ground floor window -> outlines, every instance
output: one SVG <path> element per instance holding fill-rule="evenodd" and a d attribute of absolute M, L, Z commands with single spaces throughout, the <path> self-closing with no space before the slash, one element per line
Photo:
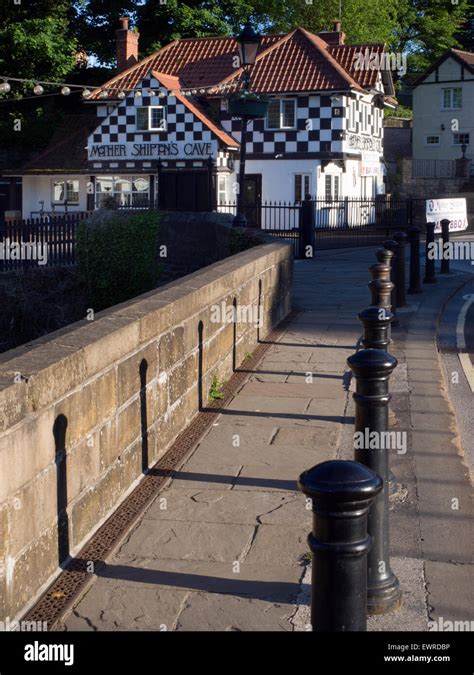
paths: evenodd
<path fill-rule="evenodd" d="M 106 176 L 96 176 L 96 208 L 100 207 L 106 197 L 113 197 L 120 206 L 139 206 L 148 204 L 150 199 L 150 180 L 149 176 L 142 175 L 138 176 L 117 176 L 110 175 Z"/>
<path fill-rule="evenodd" d="M 218 205 L 222 205 L 226 204 L 227 200 L 227 193 L 226 189 L 227 185 L 227 181 L 226 176 L 218 176 Z"/>
<path fill-rule="evenodd" d="M 294 179 L 294 203 L 297 204 L 302 202 L 306 194 L 310 194 L 311 190 L 310 188 L 311 184 L 311 174 L 295 174 Z"/>
<path fill-rule="evenodd" d="M 79 179 L 69 179 L 67 180 L 52 180 L 52 198 L 51 200 L 52 204 L 79 204 Z"/>
<path fill-rule="evenodd" d="M 335 200 L 339 199 L 340 191 L 340 179 L 339 175 L 325 175 L 325 198 L 328 202 L 333 199 Z"/>

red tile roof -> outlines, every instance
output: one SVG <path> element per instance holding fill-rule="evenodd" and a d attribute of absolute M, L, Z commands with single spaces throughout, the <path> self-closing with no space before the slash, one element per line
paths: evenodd
<path fill-rule="evenodd" d="M 55 132 L 47 147 L 35 155 L 21 167 L 21 173 L 69 173 L 87 169 L 87 144 L 88 136 L 96 129 L 98 120 L 96 115 L 67 115 Z"/>
<path fill-rule="evenodd" d="M 351 45 L 331 46 L 323 39 L 302 28 L 298 28 L 286 35 L 267 35 L 262 37 L 256 63 L 252 68 L 252 90 L 264 92 L 300 92 L 360 89 L 374 86 L 378 71 L 370 70 L 356 71 L 354 67 L 354 54 L 363 47 L 381 54 L 384 50 L 384 45 Z M 216 37 L 212 38 L 190 38 L 174 41 L 130 68 L 114 77 L 103 85 L 112 97 L 122 89 L 133 89 L 153 70 L 178 77 L 182 88 L 199 89 L 214 87 L 224 82 L 236 81 L 235 58 L 238 54 L 238 43 L 235 37 Z M 96 90 L 90 100 L 97 100 L 100 90 Z"/>
<path fill-rule="evenodd" d="M 264 93 L 300 92 L 361 89 L 360 85 L 342 67 L 330 53 L 326 42 L 299 27 L 259 54 L 250 71 L 252 82 L 252 91 Z M 223 85 L 238 82 L 238 88 L 242 87 L 242 68 L 235 71 L 222 81 Z"/>
<path fill-rule="evenodd" d="M 453 48 L 451 51 L 455 53 L 458 57 L 468 65 L 471 69 L 474 68 L 474 54 L 473 52 L 469 52 L 456 49 Z"/>

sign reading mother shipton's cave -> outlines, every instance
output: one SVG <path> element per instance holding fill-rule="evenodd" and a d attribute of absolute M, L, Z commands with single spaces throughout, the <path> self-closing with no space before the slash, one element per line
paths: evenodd
<path fill-rule="evenodd" d="M 217 141 L 211 141 L 210 142 L 198 141 L 190 142 L 180 141 L 178 142 L 145 142 L 114 144 L 93 144 L 88 147 L 88 156 L 89 160 L 115 158 L 120 159 L 148 159 L 152 158 L 191 159 L 205 159 L 210 156 L 215 157 L 217 154 Z"/>

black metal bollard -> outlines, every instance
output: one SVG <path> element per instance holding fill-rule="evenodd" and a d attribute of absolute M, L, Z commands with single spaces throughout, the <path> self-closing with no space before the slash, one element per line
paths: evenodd
<path fill-rule="evenodd" d="M 397 268 L 396 281 L 396 288 L 397 308 L 406 306 L 406 273 L 405 264 L 406 254 L 405 256 L 407 236 L 404 232 L 401 231 L 394 234 L 394 239 L 398 245 L 396 260 Z"/>
<path fill-rule="evenodd" d="M 364 348 L 368 348 L 381 349 L 387 351 L 390 343 L 390 326 L 393 316 L 392 312 L 388 309 L 378 306 L 370 306 L 357 315 L 363 326 L 363 331 L 362 344 Z"/>
<path fill-rule="evenodd" d="M 449 243 L 450 239 L 449 227 L 450 221 L 446 219 L 441 220 L 442 236 L 442 256 L 440 272 L 442 274 L 450 274 L 450 250 L 449 252 L 450 247 Z"/>
<path fill-rule="evenodd" d="M 434 250 L 435 234 L 434 236 L 435 223 L 431 222 L 426 224 L 426 238 L 425 261 L 425 276 L 422 283 L 436 283 L 435 270 L 435 255 Z"/>
<path fill-rule="evenodd" d="M 420 265 L 420 244 L 421 228 L 417 226 L 413 226 L 408 230 L 408 234 L 410 246 L 410 282 L 408 290 L 407 289 L 408 294 L 417 294 L 422 293 Z"/>
<path fill-rule="evenodd" d="M 353 396 L 356 404 L 355 433 L 354 439 L 355 459 L 380 475 L 384 484 L 383 489 L 376 498 L 368 516 L 368 531 L 375 543 L 368 556 L 368 614 L 383 614 L 397 609 L 401 601 L 399 582 L 390 566 L 389 537 L 389 463 L 387 443 L 389 392 L 389 378 L 397 364 L 397 359 L 385 351 L 374 349 L 363 349 L 348 358 L 347 362 L 356 379 L 356 391 Z"/>
<path fill-rule="evenodd" d="M 394 286 L 391 293 L 391 310 L 394 316 L 391 326 L 395 326 L 399 324 L 396 313 L 397 301 L 396 291 L 397 279 L 397 259 L 398 243 L 393 240 L 389 240 L 384 243 L 384 248 L 392 253 L 390 266 L 391 270 L 390 275 L 390 279 Z"/>
<path fill-rule="evenodd" d="M 308 538 L 309 547 L 313 553 L 312 578 L 311 617 L 312 630 L 317 632 L 332 631 L 367 631 L 367 554 L 373 542 L 367 532 L 367 515 L 374 498 L 381 492 L 383 485 L 382 479 L 376 473 L 359 463 L 341 460 L 330 460 L 317 465 L 301 474 L 298 482 L 300 490 L 312 500 L 313 518 L 313 529 Z"/>

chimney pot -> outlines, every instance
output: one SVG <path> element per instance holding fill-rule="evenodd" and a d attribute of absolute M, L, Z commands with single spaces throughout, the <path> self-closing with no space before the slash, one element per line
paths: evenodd
<path fill-rule="evenodd" d="M 336 32 L 340 32 L 341 30 L 341 21 L 337 20 L 335 20 L 333 26 L 333 30 Z"/>
<path fill-rule="evenodd" d="M 129 17 L 122 17 L 119 19 L 120 23 L 121 29 L 126 30 L 128 30 L 129 26 Z"/>

